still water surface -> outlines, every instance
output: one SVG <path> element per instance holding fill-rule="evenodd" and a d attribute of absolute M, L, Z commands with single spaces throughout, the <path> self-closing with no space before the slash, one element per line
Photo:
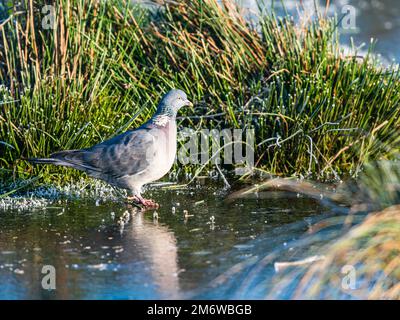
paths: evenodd
<path fill-rule="evenodd" d="M 243 272 L 234 272 L 244 263 L 255 265 L 257 260 L 279 248 L 287 249 L 307 230 L 314 219 L 322 219 L 330 210 L 314 200 L 301 197 L 295 194 L 284 192 L 269 192 L 259 199 L 253 197 L 226 202 L 225 196 L 217 190 L 203 187 L 178 191 L 153 190 L 151 195 L 162 205 L 155 216 L 153 211 L 141 212 L 136 208 L 119 201 L 69 200 L 60 200 L 38 209 L 0 211 L 0 299 L 100 299 L 211 298 L 264 298 L 265 288 L 258 293 L 251 288 L 241 289 L 239 285 Z M 56 291 L 43 290 L 41 285 L 43 265 L 53 265 L 56 270 Z M 267 283 L 273 272 L 257 275 Z"/>

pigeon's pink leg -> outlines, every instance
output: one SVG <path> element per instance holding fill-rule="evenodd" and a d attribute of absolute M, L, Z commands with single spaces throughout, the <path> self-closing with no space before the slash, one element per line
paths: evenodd
<path fill-rule="evenodd" d="M 143 197 L 135 195 L 136 196 L 128 197 L 128 201 L 132 201 L 132 200 L 139 204 L 143 205 L 146 208 L 159 208 L 159 204 L 154 201 L 155 200 L 149 199 L 144 199 Z"/>

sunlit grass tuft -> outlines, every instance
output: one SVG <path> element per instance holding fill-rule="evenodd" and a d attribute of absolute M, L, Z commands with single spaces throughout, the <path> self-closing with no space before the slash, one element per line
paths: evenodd
<path fill-rule="evenodd" d="M 335 21 L 319 17 L 307 25 L 297 26 L 290 17 L 282 18 L 272 14 L 261 18 L 256 30 L 244 20 L 239 8 L 232 1 L 200 0 L 167 2 L 156 10 L 131 4 L 127 0 L 107 1 L 53 0 L 56 11 L 53 29 L 43 29 L 41 9 L 45 1 L 27 1 L 25 5 L 18 5 L 0 27 L 0 156 L 1 176 L 7 179 L 40 176 L 43 182 L 71 182 L 80 174 L 75 171 L 54 167 L 34 167 L 21 158 L 40 157 L 62 149 L 87 147 L 126 129 L 137 126 L 149 118 L 162 94 L 174 87 L 184 89 L 195 102 L 195 110 L 184 110 L 179 125 L 195 129 L 254 128 L 256 133 L 255 162 L 257 168 L 281 176 L 295 175 L 327 179 L 358 175 L 366 162 L 383 158 L 390 158 L 398 151 L 400 139 L 398 133 L 400 125 L 399 107 L 400 93 L 399 70 L 392 68 L 384 69 L 369 55 L 363 59 L 344 55 L 339 47 Z M 181 171 L 194 173 L 199 165 L 187 165 Z M 173 169 L 182 168 L 178 163 Z"/>

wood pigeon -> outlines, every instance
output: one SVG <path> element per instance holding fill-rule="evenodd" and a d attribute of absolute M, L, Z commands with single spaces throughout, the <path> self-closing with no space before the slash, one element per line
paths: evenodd
<path fill-rule="evenodd" d="M 27 160 L 33 163 L 51 164 L 71 167 L 85 172 L 91 177 L 103 180 L 114 186 L 126 189 L 131 193 L 127 200 L 132 200 L 145 207 L 158 207 L 157 203 L 150 199 L 144 199 L 141 195 L 141 190 L 143 185 L 157 180 L 164 176 L 171 168 L 174 162 L 177 148 L 177 135 L 176 116 L 179 109 L 185 106 L 192 106 L 185 93 L 181 90 L 173 89 L 163 96 L 153 117 L 138 128 L 126 132 L 88 148 L 77 150 L 62 151 L 51 154 L 49 158 L 32 158 Z"/>

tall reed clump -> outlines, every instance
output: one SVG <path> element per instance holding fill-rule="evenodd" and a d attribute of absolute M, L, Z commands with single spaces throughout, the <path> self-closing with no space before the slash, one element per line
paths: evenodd
<path fill-rule="evenodd" d="M 130 90 L 123 91 L 110 82 L 113 71 L 107 63 L 113 54 L 107 50 L 114 30 L 118 27 L 120 18 L 113 18 L 114 8 L 103 2 L 75 0 L 67 1 L 53 1 L 51 11 L 46 10 L 45 2 L 28 0 L 22 7 L 15 6 L 13 12 L 1 25 L 0 66 L 0 78 L 3 88 L 0 92 L 1 105 L 0 114 L 0 138 L 1 144 L 0 159 L 3 175 L 8 176 L 12 173 L 22 177 L 33 168 L 24 161 L 18 161 L 21 157 L 44 156 L 56 150 L 68 148 L 81 148 L 97 142 L 111 135 L 129 119 L 135 111 L 146 105 L 145 93 L 135 97 Z M 48 173 L 63 172 L 63 176 L 69 176 L 65 170 L 46 168 L 42 173 L 46 178 Z M 138 116 L 138 123 L 148 116 L 146 110 Z"/>
<path fill-rule="evenodd" d="M 279 175 L 306 175 L 326 178 L 357 174 L 368 160 L 391 157 L 398 151 L 400 121 L 399 112 L 400 84 L 398 70 L 381 68 L 369 55 L 363 59 L 343 55 L 339 48 L 335 22 L 319 17 L 305 26 L 297 26 L 290 17 L 280 18 L 272 14 L 260 18 L 259 24 L 255 29 L 247 22 L 233 1 L 201 0 L 165 2 L 157 9 L 133 5 L 127 0 L 106 1 L 52 0 L 54 22 L 49 30 L 42 27 L 47 12 L 43 13 L 44 1 L 27 0 L 23 7 L 14 6 L 11 16 L 0 24 L 0 100 L 0 160 L 3 177 L 26 177 L 26 173 L 41 173 L 46 178 L 56 175 L 72 177 L 77 173 L 54 167 L 35 168 L 24 161 L 16 161 L 22 157 L 44 156 L 61 149 L 86 147 L 142 122 L 150 117 L 160 96 L 170 88 L 177 87 L 185 90 L 196 103 L 196 110 L 185 110 L 180 125 L 195 129 L 254 128 L 256 133 L 255 162 L 257 168 Z M 184 170 L 190 171 L 198 167 L 187 165 Z"/>

